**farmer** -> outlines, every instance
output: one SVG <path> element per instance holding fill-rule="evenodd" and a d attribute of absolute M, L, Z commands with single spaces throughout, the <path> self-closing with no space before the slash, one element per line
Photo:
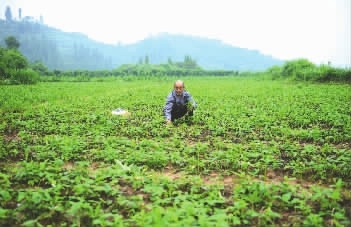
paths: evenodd
<path fill-rule="evenodd" d="M 187 114 L 189 116 L 193 116 L 193 112 L 197 105 L 196 103 L 189 92 L 185 90 L 184 82 L 180 80 L 176 80 L 178 81 L 175 81 L 173 90 L 170 92 L 166 99 L 166 103 L 163 109 L 166 120 L 166 123 L 169 124 L 175 120 L 184 116 Z"/>

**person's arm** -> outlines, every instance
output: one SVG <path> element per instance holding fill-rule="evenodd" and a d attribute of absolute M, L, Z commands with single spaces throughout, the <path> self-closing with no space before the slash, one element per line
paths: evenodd
<path fill-rule="evenodd" d="M 196 109 L 197 108 L 197 104 L 190 93 L 189 92 L 185 93 L 187 94 L 187 98 L 189 103 L 192 105 L 193 109 Z"/>
<path fill-rule="evenodd" d="M 173 99 L 172 93 L 168 95 L 166 99 L 166 103 L 164 108 L 164 112 L 167 124 L 168 123 L 172 122 L 171 121 L 171 113 L 174 102 L 174 97 Z"/>

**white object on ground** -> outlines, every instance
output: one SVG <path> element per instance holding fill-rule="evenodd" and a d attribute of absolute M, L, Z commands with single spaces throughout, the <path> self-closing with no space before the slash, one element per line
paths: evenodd
<path fill-rule="evenodd" d="M 120 108 L 118 108 L 112 111 L 113 116 L 114 115 L 124 115 L 128 114 L 128 111 Z"/>

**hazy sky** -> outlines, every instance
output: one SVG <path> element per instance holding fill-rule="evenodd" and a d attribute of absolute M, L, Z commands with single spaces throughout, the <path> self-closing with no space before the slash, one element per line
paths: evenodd
<path fill-rule="evenodd" d="M 6 5 L 11 5 L 13 16 L 18 17 L 18 8 L 22 7 L 22 16 L 29 15 L 39 17 L 41 13 L 44 18 L 44 23 L 68 31 L 81 32 L 87 34 L 90 38 L 108 43 L 132 43 L 142 39 L 149 35 L 163 32 L 189 34 L 218 39 L 235 46 L 252 49 L 256 49 L 262 52 L 285 60 L 299 58 L 307 58 L 317 64 L 331 62 L 337 65 L 351 65 L 350 48 L 351 11 L 350 0 L 83 0 L 0 0 L 0 8 L 4 9 Z"/>

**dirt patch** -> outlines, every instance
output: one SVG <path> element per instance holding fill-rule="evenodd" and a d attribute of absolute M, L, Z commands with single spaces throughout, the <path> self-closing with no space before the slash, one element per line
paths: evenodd
<path fill-rule="evenodd" d="M 314 182 L 310 182 L 306 180 L 293 178 L 287 178 L 282 174 L 272 171 L 268 171 L 265 176 L 257 177 L 249 177 L 254 182 L 261 182 L 265 184 L 278 184 L 285 183 L 296 186 L 300 186 L 302 188 L 307 190 L 312 188 L 312 186 L 316 186 L 324 188 L 329 188 L 329 185 L 318 184 Z M 241 176 L 233 174 L 231 175 L 224 175 L 220 172 L 212 172 L 205 175 L 200 175 L 200 177 L 204 185 L 218 185 L 223 186 L 223 191 L 224 195 L 231 195 L 235 186 L 239 184 L 241 180 L 247 179 L 246 176 Z M 179 172 L 176 168 L 168 167 L 162 171 L 155 174 L 166 177 L 171 180 L 175 180 L 187 177 L 198 176 L 198 175 L 189 175 L 183 172 Z"/>
<path fill-rule="evenodd" d="M 346 143 L 348 142 L 344 143 L 343 143 L 335 145 L 336 148 L 339 149 L 351 149 L 351 143 Z"/>
<path fill-rule="evenodd" d="M 5 133 L 3 139 L 4 137 L 5 142 L 16 141 L 20 141 L 20 137 L 18 136 L 18 132 L 16 131 L 10 131 L 12 132 L 7 132 Z"/>
<path fill-rule="evenodd" d="M 72 170 L 74 168 L 74 164 L 71 162 L 67 162 L 63 165 L 62 169 L 67 170 Z"/>
<path fill-rule="evenodd" d="M 182 172 L 177 171 L 171 167 L 166 167 L 163 172 L 159 173 L 159 174 L 164 176 L 172 180 L 175 180 L 180 178 L 185 174 L 180 173 Z"/>
<path fill-rule="evenodd" d="M 135 196 L 137 195 L 141 197 L 145 202 L 148 201 L 149 201 L 149 195 L 145 193 L 140 189 L 136 189 L 131 186 L 131 184 L 126 182 L 122 180 L 121 179 L 118 183 L 119 186 L 118 189 L 124 196 Z"/>
<path fill-rule="evenodd" d="M 97 162 L 92 162 L 88 168 L 89 172 L 93 172 L 99 169 L 101 165 L 101 163 Z M 66 170 L 71 170 L 75 168 L 75 164 L 72 162 L 65 162 L 62 168 Z"/>
<path fill-rule="evenodd" d="M 228 175 L 222 176 L 221 173 L 217 172 L 216 172 L 209 173 L 211 174 L 201 176 L 202 180 L 202 182 L 206 185 L 219 185 L 223 186 L 223 196 L 228 197 L 231 195 L 232 195 L 235 185 L 239 183 L 241 178 L 237 176 L 233 175 Z"/>
<path fill-rule="evenodd" d="M 204 142 L 208 140 L 208 137 L 212 135 L 212 132 L 209 130 L 204 130 L 201 132 L 202 133 L 193 137 L 196 138 L 198 142 Z"/>
<path fill-rule="evenodd" d="M 89 168 L 91 171 L 95 171 L 96 170 L 100 167 L 101 163 L 97 162 L 93 162 L 90 166 L 90 168 Z"/>
<path fill-rule="evenodd" d="M 222 185 L 226 188 L 233 188 L 234 185 L 238 183 L 239 183 L 240 179 L 238 176 L 232 175 L 228 175 L 222 176 L 221 173 L 217 172 L 216 172 L 209 173 L 211 174 L 201 176 L 202 180 L 203 183 L 207 185 Z"/>

